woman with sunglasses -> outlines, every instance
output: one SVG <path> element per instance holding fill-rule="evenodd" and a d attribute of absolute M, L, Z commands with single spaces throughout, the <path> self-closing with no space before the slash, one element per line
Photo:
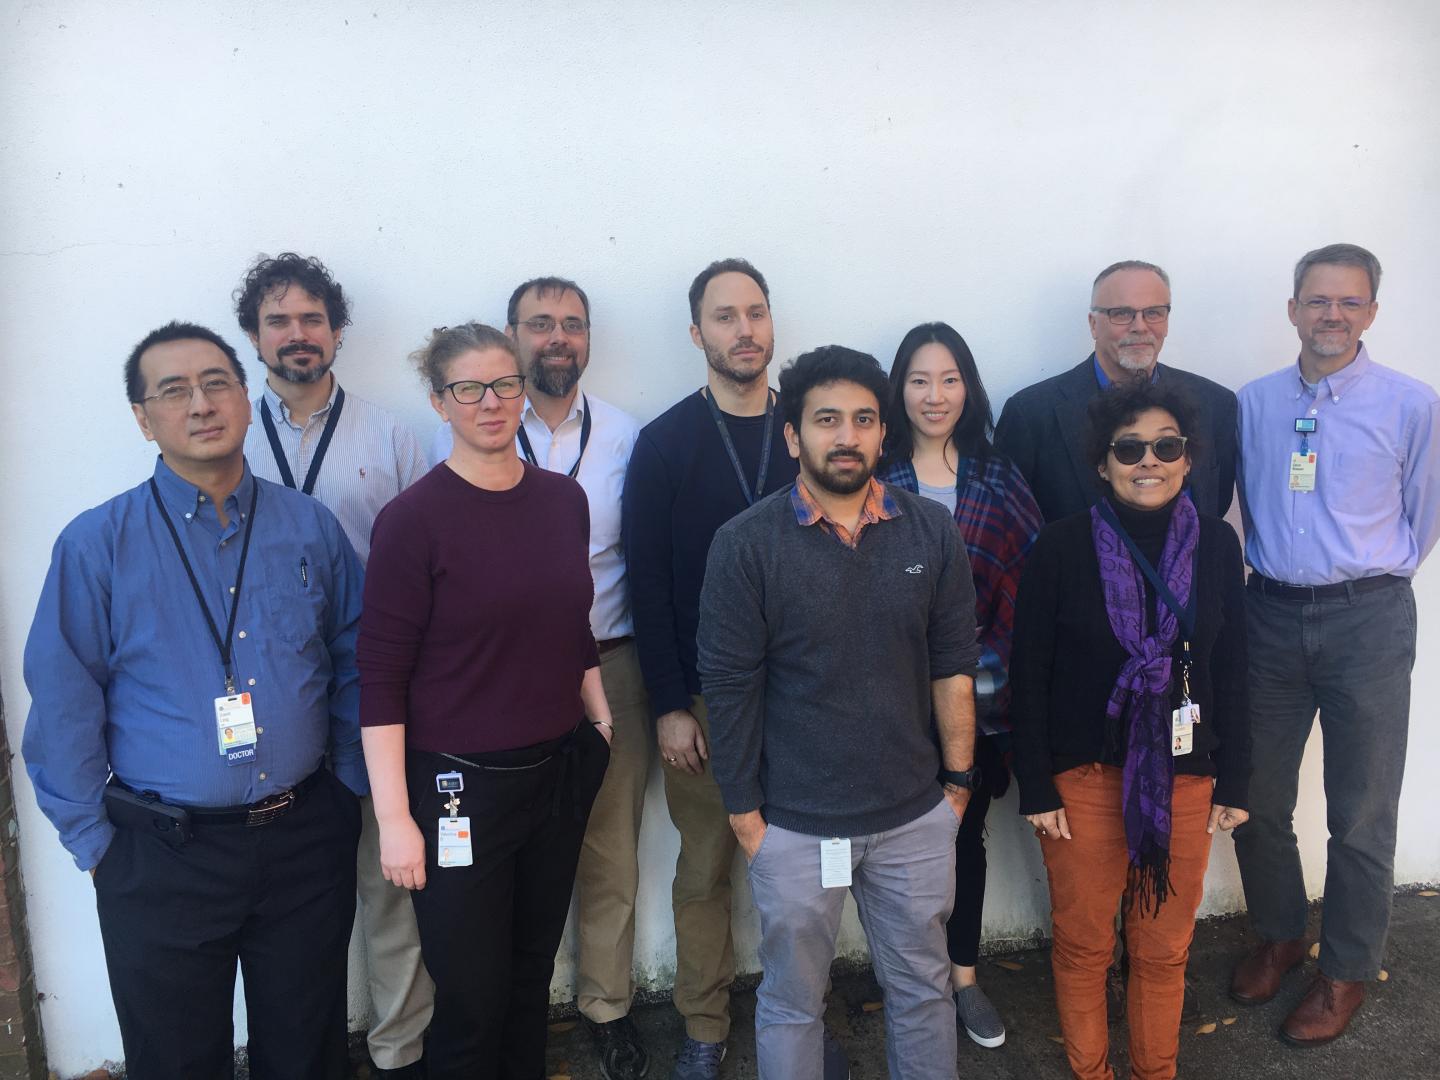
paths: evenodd
<path fill-rule="evenodd" d="M 982 777 L 970 800 L 956 840 L 956 900 L 946 929 L 957 1015 L 968 1036 L 980 1046 L 997 1047 L 1005 1042 L 1004 1022 L 976 981 L 986 869 L 984 823 L 991 800 L 1004 795 L 1011 779 L 1005 762 L 1010 750 L 1007 674 L 1015 596 L 1022 566 L 1043 521 L 1025 480 L 1013 463 L 991 445 L 993 422 L 989 401 L 972 354 L 962 336 L 946 323 L 936 322 L 914 327 L 901 341 L 890 374 L 892 406 L 879 479 L 935 500 L 951 511 L 967 547 L 977 599 L 976 622 L 983 656 L 976 682 L 977 729 L 976 764 Z"/>
<path fill-rule="evenodd" d="M 1147 381 L 1120 384 L 1091 400 L 1088 451 L 1105 493 L 1094 507 L 1046 526 L 1030 555 L 1019 594 L 1011 668 L 1015 754 L 1022 812 L 1039 836 L 1049 881 L 1053 928 L 1052 962 L 1062 1033 L 1072 1072 L 1082 1080 L 1110 1080 L 1105 984 L 1113 950 L 1117 904 L 1124 914 L 1130 965 L 1127 999 L 1131 1074 L 1137 1080 L 1165 1080 L 1175 1076 L 1184 972 L 1214 833 L 1245 822 L 1249 765 L 1249 732 L 1242 559 L 1237 536 L 1224 520 L 1199 516 L 1185 488 L 1197 426 L 1191 404 L 1174 391 Z"/>
<path fill-rule="evenodd" d="M 437 990 L 425 1057 L 431 1080 L 543 1076 L 549 989 L 588 815 L 608 761 L 611 725 L 589 620 L 593 592 L 588 561 L 589 518 L 585 494 L 573 479 L 524 464 L 514 449 L 525 385 L 512 341 L 492 327 L 471 323 L 439 330 L 412 358 L 429 386 L 432 405 L 455 432 L 451 456 L 386 506 L 375 522 L 358 643 L 362 736 L 380 830 L 380 861 L 385 878 L 412 891 L 423 958 Z"/>

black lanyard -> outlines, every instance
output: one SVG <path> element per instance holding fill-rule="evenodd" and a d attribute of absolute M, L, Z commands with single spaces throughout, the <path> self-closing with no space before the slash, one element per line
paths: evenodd
<path fill-rule="evenodd" d="M 774 404 L 772 396 L 767 389 L 764 430 L 759 464 L 755 487 L 752 491 L 746 477 L 736 449 L 717 403 L 708 391 L 704 394 L 711 414 L 734 470 L 747 505 L 753 505 L 764 492 L 770 457 L 773 432 Z"/>
<path fill-rule="evenodd" d="M 225 635 L 222 639 L 176 528 L 165 506 L 154 477 L 150 481 L 150 489 L 158 510 L 168 529 L 187 574 L 213 640 L 217 648 L 225 675 L 226 694 L 231 696 L 236 692 L 232 663 L 232 638 L 241 594 L 241 590 L 258 498 L 259 482 L 252 478 L 252 493 L 236 580 L 231 592 L 232 600 Z"/>
<path fill-rule="evenodd" d="M 1184 648 L 1188 658 L 1189 640 L 1194 637 L 1196 621 L 1196 595 L 1198 591 L 1198 538 L 1193 554 L 1190 602 L 1182 606 L 1149 561 L 1143 554 L 1120 522 L 1108 502 L 1102 499 L 1097 505 L 1101 514 L 1113 528 L 1128 548 L 1135 563 L 1156 590 L 1156 594 L 1177 617 L 1184 635 Z"/>
<path fill-rule="evenodd" d="M 590 437 L 592 421 L 587 399 L 582 395 L 582 416 L 579 452 L 575 462 L 567 474 L 572 479 L 576 477 Z M 524 456 L 531 465 L 541 468 L 524 427 L 523 421 L 517 430 L 517 434 Z"/>
<path fill-rule="evenodd" d="M 342 412 L 345 395 L 343 389 L 337 386 L 336 395 L 301 490 L 305 495 L 312 495 L 325 456 Z M 262 396 L 261 403 L 262 421 L 284 486 L 294 489 L 296 484 L 280 441 L 267 399 Z"/>

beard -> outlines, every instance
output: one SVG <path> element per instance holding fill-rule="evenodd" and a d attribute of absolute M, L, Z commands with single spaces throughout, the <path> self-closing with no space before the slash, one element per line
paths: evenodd
<path fill-rule="evenodd" d="M 813 480 L 816 485 L 835 495 L 851 495 L 865 487 L 873 474 L 874 462 L 866 462 L 862 454 L 851 451 L 833 451 L 825 457 L 821 468 L 814 468 L 817 463 L 806 456 L 807 480 Z M 837 460 L 850 460 L 860 462 L 861 468 L 852 473 L 841 473 L 831 468 L 830 463 Z"/>
<path fill-rule="evenodd" d="M 1137 375 L 1148 375 L 1151 370 L 1158 355 L 1159 344 L 1153 335 L 1147 334 L 1128 334 L 1116 343 L 1116 361 L 1121 368 Z M 1136 354 L 1139 347 L 1148 347 L 1148 356 L 1143 358 Z"/>
<path fill-rule="evenodd" d="M 563 398 L 578 384 L 583 371 L 577 354 L 572 350 L 564 353 L 552 354 L 534 354 L 526 366 L 528 385 L 537 392 L 548 397 Z M 546 361 L 557 357 L 568 357 L 569 363 L 563 366 L 551 365 Z"/>
<path fill-rule="evenodd" d="M 261 363 L 271 372 L 283 380 L 295 384 L 311 384 L 319 381 L 327 375 L 333 365 L 333 358 L 327 362 L 319 350 L 301 349 L 286 346 L 277 353 L 276 362 L 272 363 L 260 356 Z M 314 364 L 304 367 L 291 367 L 284 363 L 285 357 L 294 355 L 312 355 L 319 358 Z"/>
<path fill-rule="evenodd" d="M 764 377 L 769 364 L 773 356 L 773 344 L 764 350 L 761 359 L 752 370 L 731 359 L 730 353 L 704 342 L 704 352 L 708 366 L 720 376 L 740 386 L 747 386 Z M 756 348 L 756 342 L 747 338 L 735 343 L 731 351 L 747 348 Z"/>
<path fill-rule="evenodd" d="M 1353 338 L 1346 327 L 1342 326 L 1333 328 L 1320 327 L 1310 334 L 1310 349 L 1317 356 L 1329 358 L 1345 355 L 1353 346 Z"/>

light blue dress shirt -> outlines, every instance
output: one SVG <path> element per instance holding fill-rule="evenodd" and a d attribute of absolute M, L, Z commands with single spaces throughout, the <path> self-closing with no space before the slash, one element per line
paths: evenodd
<path fill-rule="evenodd" d="M 229 767 L 219 751 L 213 700 L 225 693 L 224 668 L 182 563 L 146 482 L 77 517 L 57 540 L 24 654 L 24 675 L 32 700 L 21 750 L 39 805 L 82 870 L 98 864 L 114 833 L 101 801 L 110 772 L 133 790 L 154 791 L 166 802 L 191 807 L 226 807 L 251 803 L 291 788 L 315 770 L 328 750 L 337 776 L 358 795 L 368 792 L 358 728 L 358 678 L 354 655 L 364 571 L 334 515 L 315 499 L 245 474 L 225 503 L 228 524 L 222 528 L 213 503 L 159 460 L 153 475 L 220 632 L 224 633 L 253 486 L 260 489 L 232 645 L 237 690 L 251 693 L 258 736 L 254 760 Z"/>
<path fill-rule="evenodd" d="M 1410 578 L 1440 537 L 1440 399 L 1427 384 L 1373 362 L 1362 343 L 1354 360 L 1310 389 L 1302 379 L 1298 363 L 1249 383 L 1239 393 L 1239 483 L 1248 563 L 1261 574 L 1276 581 L 1301 585 L 1332 584 L 1385 574 Z M 1301 435 L 1295 432 L 1296 419 L 1315 419 L 1316 431 L 1308 436 L 1308 448 L 1316 454 L 1316 485 L 1312 493 L 1289 490 L 1290 455 L 1301 450 Z"/>

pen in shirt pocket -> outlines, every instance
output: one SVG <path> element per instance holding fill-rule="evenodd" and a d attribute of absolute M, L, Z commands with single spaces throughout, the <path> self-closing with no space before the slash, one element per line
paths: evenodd
<path fill-rule="evenodd" d="M 306 558 L 302 556 L 299 562 L 299 570 L 302 586 L 308 589 L 309 585 L 308 574 L 308 564 Z"/>

